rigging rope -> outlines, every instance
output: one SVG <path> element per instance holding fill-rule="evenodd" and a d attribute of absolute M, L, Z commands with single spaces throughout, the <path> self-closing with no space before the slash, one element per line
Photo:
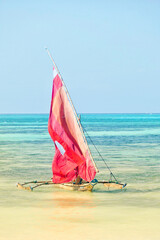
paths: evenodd
<path fill-rule="evenodd" d="M 105 164 L 110 173 L 111 177 L 113 176 L 113 177 L 117 183 L 118 181 L 115 176 L 112 172 L 110 168 L 104 159 L 96 146 L 91 138 L 86 130 L 82 124 L 81 122 L 81 126 L 83 127 L 84 131 L 85 132 L 87 136 L 90 140 L 93 145 L 101 158 Z"/>

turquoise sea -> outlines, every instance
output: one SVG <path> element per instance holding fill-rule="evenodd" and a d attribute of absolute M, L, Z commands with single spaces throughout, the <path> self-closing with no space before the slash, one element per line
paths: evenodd
<path fill-rule="evenodd" d="M 94 192 L 72 192 L 58 189 L 52 186 L 45 186 L 37 188 L 31 192 L 16 189 L 16 183 L 31 180 L 49 180 L 52 176 L 51 166 L 54 153 L 54 145 L 48 133 L 47 126 L 48 118 L 47 114 L 8 114 L 0 116 L 0 210 L 1 214 L 0 229 L 0 240 L 11 240 L 9 239 L 21 240 L 44 239 L 49 240 L 74 239 L 97 240 L 101 239 L 114 240 L 130 240 L 135 239 L 156 240 L 160 240 L 160 126 L 160 114 L 81 114 L 81 123 L 89 135 L 86 135 L 93 156 L 100 171 L 96 178 L 109 180 L 109 173 L 90 140 L 90 137 L 119 181 L 128 184 L 126 189 L 122 190 L 109 190 L 102 185 L 95 186 Z"/>

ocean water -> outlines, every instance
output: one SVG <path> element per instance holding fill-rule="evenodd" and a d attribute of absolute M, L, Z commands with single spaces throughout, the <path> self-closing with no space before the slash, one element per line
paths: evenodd
<path fill-rule="evenodd" d="M 29 115 L 0 115 L 0 240 L 30 240 L 34 239 L 59 240 L 63 239 L 70 240 L 75 239 L 79 240 L 84 239 L 99 240 L 103 239 L 112 240 L 130 240 L 134 239 L 141 240 L 160 240 L 160 114 L 81 114 L 81 123 L 87 132 L 86 136 L 93 156 L 100 171 L 96 178 L 109 180 L 110 176 L 103 162 L 94 148 L 93 141 L 96 146 L 119 181 L 128 184 L 124 190 L 118 190 L 108 189 L 101 185 L 96 185 L 93 192 L 75 192 L 67 191 L 55 188 L 51 185 L 37 188 L 32 192 L 20 190 L 16 188 L 16 183 L 32 180 L 49 180 L 52 176 L 51 166 L 54 153 L 54 145 L 48 133 L 47 128 L 48 115 L 44 114 Z"/>

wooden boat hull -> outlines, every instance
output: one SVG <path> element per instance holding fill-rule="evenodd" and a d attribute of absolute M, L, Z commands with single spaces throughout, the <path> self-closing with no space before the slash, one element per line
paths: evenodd
<path fill-rule="evenodd" d="M 77 184 L 71 183 L 57 184 L 53 185 L 59 188 L 66 189 L 64 190 L 79 191 L 92 191 L 94 186 L 99 182 L 95 179 L 94 180 L 88 183 Z"/>
<path fill-rule="evenodd" d="M 56 187 L 68 190 L 75 191 L 92 191 L 94 186 L 98 183 L 99 184 L 103 184 L 105 187 L 118 189 L 122 189 L 128 184 L 122 184 L 122 183 L 106 181 L 102 180 L 97 181 L 96 179 L 95 179 L 90 182 L 80 183 L 82 184 L 70 183 L 56 184 L 51 181 L 33 181 L 21 184 L 22 183 L 18 183 L 17 186 L 17 188 L 25 190 L 33 191 L 33 189 L 40 186 L 45 185 L 53 184 Z M 25 186 L 30 183 L 35 184 L 32 186 Z M 35 185 L 36 184 L 38 185 Z"/>

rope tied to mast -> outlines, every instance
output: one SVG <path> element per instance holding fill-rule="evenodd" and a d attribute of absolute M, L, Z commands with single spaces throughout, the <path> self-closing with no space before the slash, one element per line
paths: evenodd
<path fill-rule="evenodd" d="M 117 178 L 115 176 L 106 162 L 103 157 L 94 143 L 92 139 L 89 135 L 87 131 L 82 124 L 81 122 L 81 126 L 82 126 L 84 131 L 91 142 L 99 155 L 103 161 L 110 173 L 110 179 L 113 177 L 114 178 L 116 182 L 118 182 Z"/>

